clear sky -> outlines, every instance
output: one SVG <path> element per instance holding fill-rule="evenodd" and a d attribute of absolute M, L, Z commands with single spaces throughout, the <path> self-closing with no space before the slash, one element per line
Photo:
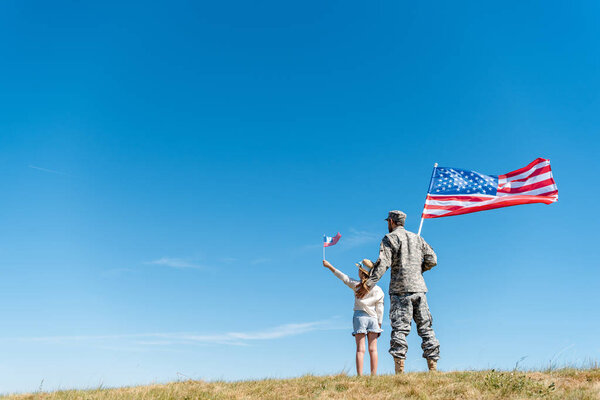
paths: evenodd
<path fill-rule="evenodd" d="M 512 368 L 517 364 L 528 369 L 600 359 L 598 217 L 591 205 L 600 195 L 594 163 L 600 146 L 600 31 L 598 2 L 474 2 L 320 1 L 201 2 L 187 1 L 149 2 L 3 1 L 0 7 L 0 124 L 1 174 L 0 222 L 0 392 L 138 384 L 183 379 L 239 379 L 353 372 L 354 342 L 351 336 L 352 293 L 321 265 L 321 236 L 342 232 L 341 242 L 327 250 L 330 262 L 352 276 L 356 260 L 376 257 L 388 209 L 400 209 L 408 213 L 407 228 L 416 232 L 433 162 L 494 175 L 512 171 L 539 157 L 550 158 L 559 190 L 559 203 L 527 205 L 425 221 L 423 235 L 438 253 L 439 265 L 426 274 L 435 329 L 441 344 L 440 370 Z M 393 362 L 388 353 L 390 300 L 386 297 L 385 331 L 379 344 L 381 373 L 393 372 Z M 415 328 L 409 336 L 407 370 L 426 370 Z M 387 294 L 389 271 L 380 284 Z"/>

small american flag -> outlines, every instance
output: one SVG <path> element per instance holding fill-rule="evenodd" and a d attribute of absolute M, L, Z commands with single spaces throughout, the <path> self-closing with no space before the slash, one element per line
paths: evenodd
<path fill-rule="evenodd" d="M 324 236 L 324 242 L 323 247 L 327 247 L 335 245 L 339 240 L 341 238 L 341 234 L 338 232 L 334 237 Z"/>
<path fill-rule="evenodd" d="M 549 160 L 539 158 L 522 168 L 499 176 L 482 174 L 474 171 L 445 167 L 435 167 L 432 177 L 422 216 L 424 218 L 436 218 L 463 214 L 522 204 L 535 203 L 543 203 L 548 204 L 558 201 L 558 192 L 556 184 L 553 178 Z"/>

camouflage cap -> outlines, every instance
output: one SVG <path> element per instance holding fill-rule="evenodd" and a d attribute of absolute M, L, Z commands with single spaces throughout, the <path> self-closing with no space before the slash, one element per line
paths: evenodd
<path fill-rule="evenodd" d="M 389 211 L 388 216 L 385 220 L 391 220 L 397 224 L 403 226 L 405 222 L 406 218 L 406 214 L 404 212 L 397 210 L 391 210 L 393 211 Z"/>

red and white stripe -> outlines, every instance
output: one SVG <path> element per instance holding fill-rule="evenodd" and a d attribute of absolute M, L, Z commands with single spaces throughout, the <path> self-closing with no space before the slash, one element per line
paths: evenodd
<path fill-rule="evenodd" d="M 341 235 L 339 232 L 333 237 L 324 236 L 324 242 L 323 247 L 327 247 L 335 245 L 340 240 L 341 236 Z"/>
<path fill-rule="evenodd" d="M 549 196 L 558 196 L 558 192 L 556 184 L 553 178 L 549 159 L 538 158 L 527 166 L 512 172 L 503 175 L 499 175 L 497 192 L 497 196 L 524 195 Z"/>
<path fill-rule="evenodd" d="M 436 218 L 463 214 L 522 204 L 539 203 L 549 204 L 558 201 L 558 190 L 552 175 L 549 159 L 538 158 L 527 166 L 503 175 L 498 175 L 498 182 L 497 195 L 434 195 L 428 194 L 422 216 L 424 218 Z"/>

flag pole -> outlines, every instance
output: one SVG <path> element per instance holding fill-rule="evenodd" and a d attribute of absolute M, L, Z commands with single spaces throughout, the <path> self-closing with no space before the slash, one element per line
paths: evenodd
<path fill-rule="evenodd" d="M 427 200 L 427 196 L 430 192 L 432 188 L 433 180 L 438 163 L 435 163 L 434 166 L 430 180 L 430 182 L 426 197 L 426 201 Z M 422 215 L 418 231 L 417 235 L 420 236 L 423 224 L 424 219 L 422 213 Z M 425 206 L 424 204 L 424 208 L 425 210 Z"/>
<path fill-rule="evenodd" d="M 323 242 L 323 260 L 325 260 L 325 247 Z M 325 238 L 325 235 L 324 236 Z"/>

